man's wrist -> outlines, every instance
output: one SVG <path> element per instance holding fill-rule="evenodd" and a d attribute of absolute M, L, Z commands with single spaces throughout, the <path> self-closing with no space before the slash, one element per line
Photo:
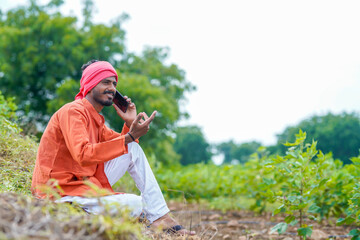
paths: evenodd
<path fill-rule="evenodd" d="M 129 134 L 125 134 L 125 145 L 127 145 L 129 143 L 133 142 L 133 141 Z"/>
<path fill-rule="evenodd" d="M 125 122 L 126 126 L 130 129 L 132 122 Z"/>
<path fill-rule="evenodd" d="M 133 135 L 129 132 L 127 134 L 130 136 L 133 141 L 135 141 L 135 139 Z"/>

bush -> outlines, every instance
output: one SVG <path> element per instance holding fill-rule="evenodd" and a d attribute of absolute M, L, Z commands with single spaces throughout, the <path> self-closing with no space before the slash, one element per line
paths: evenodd
<path fill-rule="evenodd" d="M 30 195 L 31 177 L 36 157 L 37 143 L 33 138 L 21 135 L 21 129 L 14 121 L 16 118 L 15 111 L 17 108 L 12 99 L 5 99 L 0 91 L 0 192 L 9 191 L 25 193 Z"/>

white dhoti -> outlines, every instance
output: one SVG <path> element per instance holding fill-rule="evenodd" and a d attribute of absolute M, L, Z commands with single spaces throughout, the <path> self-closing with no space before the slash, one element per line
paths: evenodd
<path fill-rule="evenodd" d="M 145 155 L 142 149 L 138 143 L 133 142 L 128 144 L 128 153 L 109 161 L 105 163 L 105 173 L 111 186 L 112 186 L 128 171 L 141 193 L 141 197 L 134 194 L 119 194 L 106 196 L 98 198 L 89 198 L 74 196 L 66 196 L 56 201 L 59 202 L 75 202 L 88 212 L 97 214 L 104 210 L 102 204 L 109 204 L 116 203 L 129 209 L 131 213 L 131 215 L 135 217 L 140 215 L 143 210 L 146 216 L 146 217 L 151 223 L 169 212 L 168 208 L 162 193 Z"/>

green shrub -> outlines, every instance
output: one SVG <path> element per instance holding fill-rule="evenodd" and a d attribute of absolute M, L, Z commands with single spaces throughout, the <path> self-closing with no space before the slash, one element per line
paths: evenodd
<path fill-rule="evenodd" d="M 5 99 L 0 91 L 0 192 L 10 191 L 30 194 L 31 178 L 36 157 L 37 145 L 35 139 L 22 135 L 20 127 L 14 122 L 16 118 L 15 111 L 17 108 L 12 99 Z"/>

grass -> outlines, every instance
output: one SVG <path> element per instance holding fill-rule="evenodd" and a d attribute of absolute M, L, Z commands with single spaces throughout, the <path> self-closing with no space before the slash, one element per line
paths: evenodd
<path fill-rule="evenodd" d="M 98 239 L 143 239 L 141 224 L 136 223 L 136 219 L 132 219 L 126 214 L 111 214 L 105 210 L 104 214 L 98 215 L 88 215 L 79 207 L 68 204 L 57 204 L 51 201 L 45 200 L 38 200 L 26 195 L 11 193 L 0 193 L 0 214 L 3 218 L 0 222 L 0 239 Z"/>
<path fill-rule="evenodd" d="M 20 130 L 17 126 L 5 121 L 0 120 L 0 184 L 0 192 L 8 191 L 26 194 L 26 195 L 30 195 L 31 178 L 36 156 L 37 147 L 38 145 L 35 139 L 20 134 Z"/>

